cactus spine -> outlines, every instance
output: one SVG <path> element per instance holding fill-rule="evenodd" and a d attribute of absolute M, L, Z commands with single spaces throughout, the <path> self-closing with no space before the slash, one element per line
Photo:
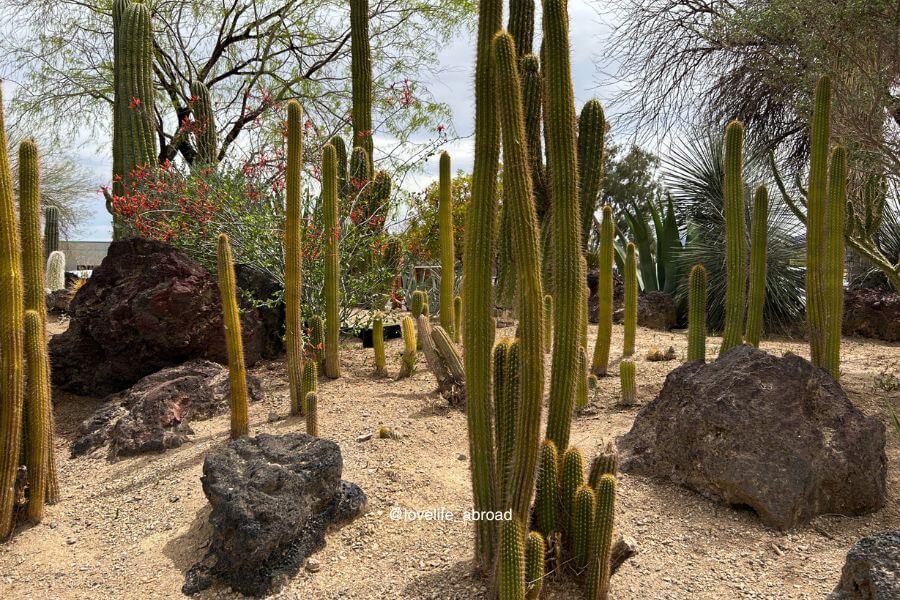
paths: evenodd
<path fill-rule="evenodd" d="M 620 364 L 621 401 L 621 404 L 627 406 L 634 404 L 636 396 L 636 383 L 635 378 L 636 367 L 633 360 L 623 358 Z"/>
<path fill-rule="evenodd" d="M 0 94 L 0 316 L 0 394 L 2 398 L 0 405 L 0 540 L 6 539 L 12 530 L 16 495 L 15 486 L 21 440 L 24 393 L 24 340 L 23 285 L 21 267 L 21 250 L 19 229 L 16 215 L 2 106 L 2 94 Z"/>
<path fill-rule="evenodd" d="M 604 111 L 599 101 L 592 99 L 585 104 L 579 117 L 578 148 L 578 161 L 580 177 L 580 193 L 582 236 L 582 246 L 586 249 L 594 217 L 594 214 L 602 183 L 606 126 Z"/>
<path fill-rule="evenodd" d="M 462 297 L 457 295 L 454 299 L 453 305 L 454 307 L 454 321 L 455 327 L 453 333 L 453 341 L 456 343 L 460 343 L 462 330 Z"/>
<path fill-rule="evenodd" d="M 472 199 L 466 215 L 466 237 L 478 243 L 466 243 L 464 247 L 463 274 L 463 328 L 467 404 L 467 419 L 472 475 L 474 509 L 478 511 L 496 510 L 498 493 L 496 461 L 491 420 L 491 356 L 495 332 L 491 311 L 494 304 L 492 275 L 494 256 L 497 207 L 497 175 L 499 155 L 499 125 L 497 120 L 494 73 L 491 67 L 492 40 L 502 25 L 503 2 L 499 0 L 482 0 L 479 4 L 479 12 L 475 83 L 475 156 L 472 181 Z M 484 572 L 489 572 L 496 560 L 496 525 L 488 521 L 476 521 L 475 565 Z"/>
<path fill-rule="evenodd" d="M 236 293 L 237 293 L 231 247 L 228 236 L 223 233 L 218 238 L 217 270 L 219 287 L 224 316 L 225 336 L 228 356 L 231 420 L 231 437 L 235 439 L 248 434 L 249 430 L 248 419 L 248 395 L 240 319 Z"/>
<path fill-rule="evenodd" d="M 515 516 L 511 519 L 501 521 L 500 528 L 499 571 L 499 594 L 500 600 L 525 600 L 525 553 L 524 530 L 520 521 Z"/>
<path fill-rule="evenodd" d="M 740 345 L 742 341 L 746 285 L 746 251 L 743 170 L 743 145 L 744 127 L 739 121 L 732 121 L 727 125 L 725 133 L 724 166 L 724 212 L 726 227 L 726 268 L 727 274 L 725 324 L 722 343 L 720 347 L 720 356 L 732 347 Z"/>
<path fill-rule="evenodd" d="M 558 491 L 559 487 L 558 470 L 559 460 L 557 448 L 551 440 L 544 440 L 541 446 L 541 450 L 537 483 L 536 500 L 534 509 L 536 529 L 547 539 L 558 527 Z"/>
<path fill-rule="evenodd" d="M 766 274 L 766 260 L 768 225 L 768 195 L 767 190 L 764 186 L 760 186 L 755 193 L 751 225 L 750 274 L 745 340 L 749 344 L 758 348 L 763 326 Z"/>
<path fill-rule="evenodd" d="M 375 371 L 374 373 L 376 377 L 383 377 L 387 375 L 387 371 L 385 354 L 384 337 L 383 318 L 380 313 L 375 316 L 373 323 L 373 344 L 375 359 Z"/>
<path fill-rule="evenodd" d="M 43 259 L 46 260 L 51 252 L 58 250 L 59 246 L 59 211 L 57 207 L 53 206 L 49 206 L 45 208 L 44 217 L 44 254 Z"/>
<path fill-rule="evenodd" d="M 414 373 L 417 357 L 416 349 L 417 343 L 414 323 L 412 317 L 406 315 L 401 322 L 401 327 L 404 344 L 404 351 L 402 355 L 402 360 L 401 367 L 398 379 L 405 378 L 410 376 Z"/>
<path fill-rule="evenodd" d="M 596 498 L 594 491 L 590 486 L 583 484 L 576 489 L 573 504 L 572 527 L 572 552 L 577 572 L 583 572 L 588 565 L 590 538 L 594 530 L 594 525 Z"/>
<path fill-rule="evenodd" d="M 603 376 L 607 375 L 611 341 L 613 308 L 613 273 L 615 225 L 612 214 L 612 206 L 606 205 L 603 209 L 603 216 L 601 221 L 598 272 L 598 329 L 592 361 L 591 370 L 596 376 Z"/>
<path fill-rule="evenodd" d="M 687 361 L 706 361 L 706 336 L 707 330 L 706 326 L 707 308 L 707 272 L 705 266 L 697 263 L 692 269 L 689 278 L 689 309 L 688 332 L 688 346 Z"/>
<path fill-rule="evenodd" d="M 614 510 L 616 483 L 614 476 L 605 474 L 600 480 L 596 494 L 596 504 L 593 533 L 590 542 L 591 546 L 588 584 L 589 592 L 587 597 L 591 600 L 605 600 L 608 596 L 610 572 L 610 563 L 614 524 Z"/>
<path fill-rule="evenodd" d="M 829 179 L 829 193 L 827 214 L 826 247 L 826 258 L 823 265 L 825 298 L 823 303 L 826 308 L 827 319 L 822 356 L 822 368 L 826 369 L 835 380 L 840 379 L 840 354 L 843 308 L 843 281 L 845 262 L 844 220 L 847 203 L 847 149 L 838 145 L 832 152 Z"/>
<path fill-rule="evenodd" d="M 623 324 L 624 328 L 623 357 L 627 358 L 632 356 L 635 351 L 637 312 L 637 299 L 638 293 L 635 248 L 634 243 L 628 243 L 626 251 L 624 282 L 624 307 Z"/>
<path fill-rule="evenodd" d="M 302 111 L 298 102 L 290 100 L 287 107 L 287 123 L 288 137 L 287 146 L 285 231 L 283 247 L 285 267 L 284 266 L 285 329 L 286 363 L 289 379 L 291 414 L 295 416 L 302 414 L 302 405 L 305 398 L 302 394 L 303 345 L 302 326 L 302 310 L 301 306 L 302 290 L 301 174 L 302 168 Z"/>
<path fill-rule="evenodd" d="M 544 364 L 542 326 L 543 301 L 538 228 L 529 169 L 519 79 L 513 38 L 508 34 L 500 33 L 495 37 L 494 46 L 495 72 L 497 79 L 497 100 L 500 116 L 505 166 L 504 179 L 512 245 L 516 258 L 517 283 L 516 287 L 517 303 L 520 318 L 518 335 L 521 352 L 519 408 L 516 417 L 516 434 L 513 439 L 509 504 L 522 522 L 526 522 L 531 504 L 537 466 L 544 381 Z"/>
<path fill-rule="evenodd" d="M 452 199 L 451 160 L 448 153 L 444 152 L 440 156 L 439 175 L 439 229 L 441 250 L 440 325 L 453 337 L 455 328 L 453 303 L 455 278 L 455 262 L 454 233 L 452 209 Z"/>
<path fill-rule="evenodd" d="M 323 152 L 322 185 L 322 202 L 324 214 L 324 225 L 326 237 L 325 262 L 325 285 L 326 307 L 325 372 L 326 376 L 333 379 L 340 377 L 340 359 L 339 355 L 340 335 L 339 282 L 340 274 L 338 206 L 336 160 L 334 146 L 326 145 Z"/>
<path fill-rule="evenodd" d="M 318 414 L 317 410 L 318 402 L 318 394 L 314 391 L 308 393 L 305 398 L 304 402 L 306 406 L 306 431 L 308 435 L 318 437 Z"/>
<path fill-rule="evenodd" d="M 350 5 L 351 35 L 352 108 L 353 134 L 353 148 L 360 147 L 364 149 L 369 157 L 373 157 L 372 92 L 372 73 L 370 52 L 368 0 L 351 0 Z"/>
<path fill-rule="evenodd" d="M 34 523 L 40 522 L 42 518 L 46 491 L 49 485 L 52 458 L 50 453 L 51 423 L 50 370 L 42 315 L 38 311 L 29 309 L 25 314 L 25 335 L 27 343 L 27 369 L 28 379 L 26 403 L 27 421 L 27 430 L 25 434 L 25 451 L 29 490 L 27 517 Z"/>
<path fill-rule="evenodd" d="M 544 574 L 544 558 L 546 551 L 546 545 L 544 539 L 541 534 L 535 531 L 530 531 L 527 537 L 525 555 L 526 560 L 525 569 L 526 595 L 526 600 L 538 600 L 542 590 Z"/>
<path fill-rule="evenodd" d="M 554 336 L 547 435 L 560 449 L 568 446 L 575 391 L 579 374 L 576 368 L 580 333 L 580 315 L 585 279 L 581 257 L 581 213 L 578 190 L 578 168 L 574 125 L 576 121 L 571 75 L 567 7 L 567 0 L 546 0 L 543 4 L 545 110 L 545 119 L 549 176 L 552 196 L 553 289 L 555 303 Z"/>
<path fill-rule="evenodd" d="M 303 361 L 302 381 L 300 391 L 300 396 L 303 400 L 297 412 L 292 411 L 292 415 L 298 416 L 307 414 L 308 407 L 305 404 L 305 400 L 310 392 L 316 392 L 318 379 L 318 365 L 313 359 L 307 359 Z"/>
<path fill-rule="evenodd" d="M 197 152 L 196 165 L 214 166 L 218 162 L 217 145 L 217 134 L 209 91 L 206 85 L 198 80 L 193 80 L 190 85 L 192 100 L 192 108 L 194 116 L 196 131 L 194 132 Z M 289 125 L 290 127 L 291 112 L 290 102 L 288 108 Z M 289 144 L 291 136 L 289 132 Z"/>
<path fill-rule="evenodd" d="M 553 329 L 552 325 L 553 321 L 553 299 L 551 295 L 547 294 L 544 296 L 543 315 L 543 328 L 542 332 L 543 336 L 543 349 L 545 353 L 549 353 L 552 348 L 552 341 Z"/>
<path fill-rule="evenodd" d="M 574 512 L 573 504 L 577 490 L 584 482 L 584 466 L 583 455 L 578 447 L 570 447 L 563 453 L 562 462 L 562 470 L 560 479 L 559 494 L 561 511 L 560 511 L 562 530 L 568 538 L 572 533 L 572 519 Z"/>

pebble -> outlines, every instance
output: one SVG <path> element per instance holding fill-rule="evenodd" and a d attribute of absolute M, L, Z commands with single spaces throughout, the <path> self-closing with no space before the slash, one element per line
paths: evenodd
<path fill-rule="evenodd" d="M 373 435 L 372 433 L 366 433 L 368 434 L 363 434 L 357 437 L 356 441 L 361 443 L 364 442 L 368 441 L 372 439 Z"/>
<path fill-rule="evenodd" d="M 318 560 L 311 558 L 307 559 L 305 567 L 308 572 L 314 573 L 319 572 L 321 568 L 321 564 Z"/>

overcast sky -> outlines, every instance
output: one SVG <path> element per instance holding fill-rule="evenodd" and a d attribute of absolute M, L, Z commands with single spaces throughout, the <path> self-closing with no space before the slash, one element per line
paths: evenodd
<path fill-rule="evenodd" d="M 438 102 L 446 103 L 452 111 L 452 121 L 458 135 L 463 139 L 445 145 L 453 160 L 453 170 L 471 171 L 473 156 L 474 100 L 473 87 L 475 48 L 475 31 L 460 33 L 452 43 L 440 51 L 442 62 L 440 72 L 426 78 L 424 84 Z M 573 78 L 577 109 L 594 96 L 605 102 L 611 97 L 612 88 L 600 84 L 603 78 L 595 65 L 602 45 L 610 33 L 610 17 L 598 14 L 596 0 L 570 0 L 569 7 Z M 93 240 L 109 240 L 111 235 L 110 219 L 100 194 L 93 194 L 87 199 L 91 214 L 79 230 L 72 235 L 72 239 Z M 94 175 L 97 187 L 108 182 L 111 170 L 110 156 L 99 154 L 93 143 L 87 143 L 74 151 L 76 161 Z M 425 164 L 424 173 L 406 179 L 406 187 L 419 190 L 437 177 L 437 156 Z M 433 138 L 434 132 L 422 132 L 423 139 Z"/>

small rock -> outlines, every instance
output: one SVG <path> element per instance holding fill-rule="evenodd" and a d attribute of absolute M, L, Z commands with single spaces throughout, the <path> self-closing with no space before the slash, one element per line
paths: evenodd
<path fill-rule="evenodd" d="M 72 537 L 68 537 L 66 541 L 67 545 L 73 545 L 77 542 L 77 538 Z"/>
<path fill-rule="evenodd" d="M 311 558 L 307 559 L 305 567 L 308 572 L 314 573 L 319 572 L 321 568 L 321 564 L 318 560 Z"/>
<path fill-rule="evenodd" d="M 169 501 L 172 503 L 178 502 L 180 499 L 181 498 L 177 495 L 172 495 L 169 497 Z"/>
<path fill-rule="evenodd" d="M 357 437 L 356 441 L 361 443 L 364 442 L 368 441 L 372 439 L 373 435 L 372 433 L 366 433 L 368 434 L 363 434 Z"/>
<path fill-rule="evenodd" d="M 467 460 L 467 456 L 465 454 L 461 453 L 457 455 L 457 460 L 462 461 L 463 461 Z"/>

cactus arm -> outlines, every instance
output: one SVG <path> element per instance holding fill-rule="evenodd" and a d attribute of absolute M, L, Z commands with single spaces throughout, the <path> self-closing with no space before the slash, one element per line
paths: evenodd
<path fill-rule="evenodd" d="M 207 166 L 214 166 L 218 161 L 217 143 L 218 144 L 215 120 L 208 87 L 200 80 L 193 80 L 190 85 L 192 100 L 192 109 L 194 116 L 196 130 L 194 133 L 196 142 L 197 158 L 197 164 Z"/>
<path fill-rule="evenodd" d="M 229 240 L 227 234 L 220 234 L 218 239 L 217 254 L 217 266 L 219 287 L 224 317 L 225 334 L 228 357 L 231 418 L 231 437 L 235 439 L 248 434 L 248 395 L 244 355 L 233 260 Z"/>
<path fill-rule="evenodd" d="M 326 306 L 325 373 L 327 377 L 335 379 L 340 377 L 340 306 L 339 289 L 340 267 L 340 234 L 337 186 L 336 157 L 334 146 L 326 145 L 323 152 L 322 185 L 322 201 L 326 242 L 325 255 L 325 284 Z"/>
<path fill-rule="evenodd" d="M 308 407 L 305 404 L 305 400 L 310 392 L 317 392 L 318 374 L 318 365 L 314 359 L 308 358 L 303 361 L 302 384 L 300 392 L 300 396 L 303 400 L 300 405 L 298 415 L 306 415 Z"/>
<path fill-rule="evenodd" d="M 573 532 L 572 521 L 574 511 L 574 503 L 577 490 L 584 482 L 584 464 L 583 455 L 578 447 L 570 447 L 563 454 L 559 485 L 560 524 L 565 538 L 570 540 Z"/>
<path fill-rule="evenodd" d="M 57 207 L 53 206 L 49 206 L 45 208 L 44 219 L 44 251 L 43 260 L 46 261 L 50 253 L 59 249 L 59 211 Z"/>
<path fill-rule="evenodd" d="M 546 538 L 556 531 L 558 526 L 558 492 L 559 482 L 558 475 L 559 457 L 555 444 L 550 440 L 544 440 L 541 446 L 534 512 L 534 521 L 536 530 Z"/>
<path fill-rule="evenodd" d="M 302 169 L 302 111 L 299 103 L 293 100 L 288 103 L 287 118 L 288 141 L 286 171 L 286 196 L 285 227 L 283 248 L 284 256 L 284 276 L 286 365 L 288 372 L 291 414 L 300 415 L 304 398 L 301 394 L 303 361 L 302 310 L 301 304 L 302 290 L 301 173 Z"/>
<path fill-rule="evenodd" d="M 455 343 L 460 343 L 462 330 L 462 297 L 457 295 L 454 299 L 453 304 L 455 329 L 453 333 L 453 339 Z"/>
<path fill-rule="evenodd" d="M 746 252 L 744 200 L 743 167 L 743 143 L 744 127 L 739 121 L 732 121 L 726 126 L 724 164 L 725 172 L 724 195 L 724 211 L 726 226 L 726 269 L 727 273 L 726 292 L 725 326 L 720 351 L 720 356 L 733 347 L 741 345 L 743 338 L 746 287 L 746 271 L 745 260 Z"/>
<path fill-rule="evenodd" d="M 576 491 L 573 503 L 572 530 L 572 552 L 576 570 L 580 572 L 585 570 L 588 565 L 590 538 L 594 530 L 594 522 L 596 507 L 596 498 L 594 490 L 588 485 L 582 483 Z"/>
<path fill-rule="evenodd" d="M 751 246 L 748 303 L 745 338 L 747 343 L 758 348 L 763 327 L 766 278 L 766 263 L 768 224 L 768 191 L 763 185 L 756 190 L 753 207 L 751 229 Z"/>
<path fill-rule="evenodd" d="M 387 374 L 384 340 L 383 318 L 380 313 L 375 316 L 373 323 L 373 346 L 375 358 L 375 376 L 382 377 Z"/>

